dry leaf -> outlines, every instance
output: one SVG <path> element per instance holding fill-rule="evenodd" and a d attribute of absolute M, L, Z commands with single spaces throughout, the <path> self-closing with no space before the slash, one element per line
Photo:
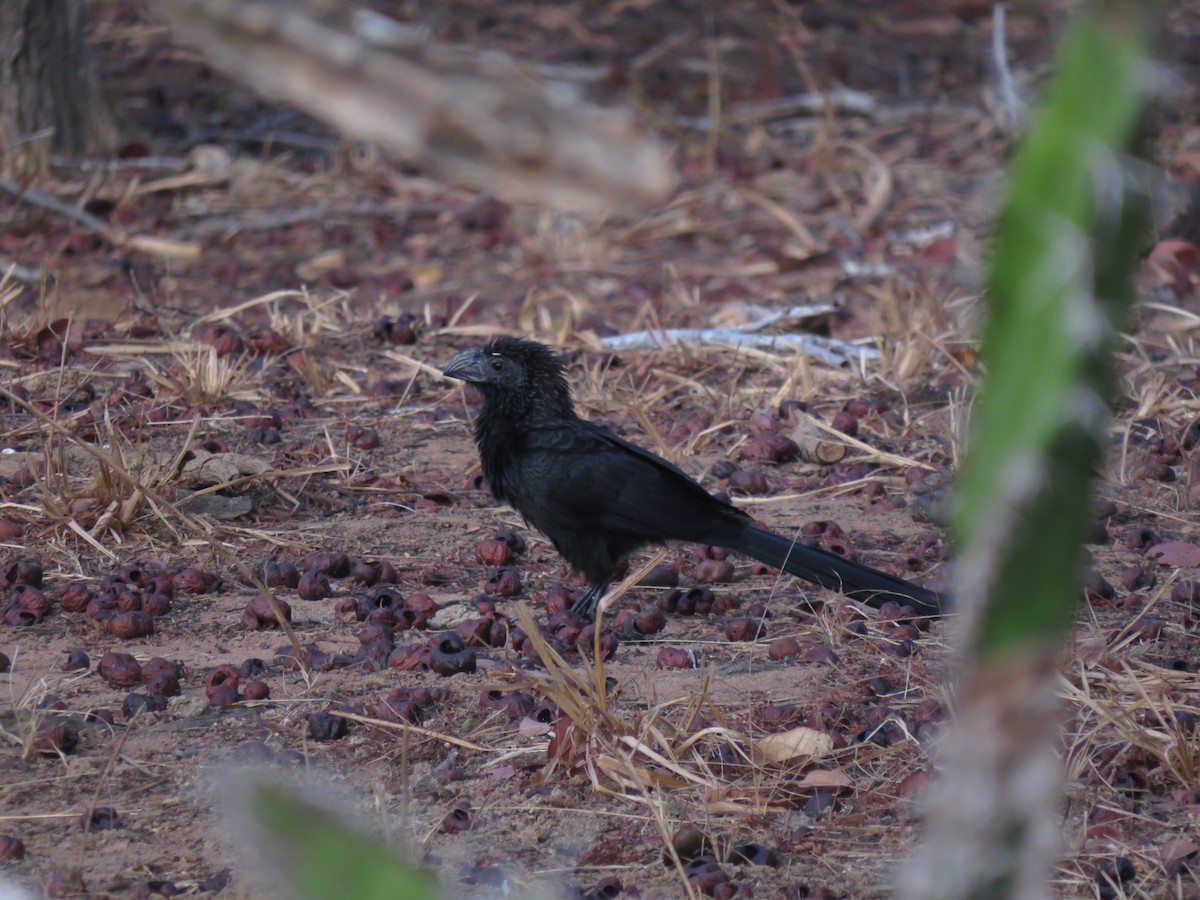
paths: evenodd
<path fill-rule="evenodd" d="M 806 773 L 800 781 L 800 786 L 805 787 L 828 789 L 839 789 L 852 787 L 852 780 L 843 770 L 816 769 Z"/>
<path fill-rule="evenodd" d="M 1169 862 L 1191 856 L 1200 850 L 1200 846 L 1189 838 L 1185 837 L 1178 837 L 1165 842 L 1157 848 L 1157 855 L 1163 862 Z"/>
<path fill-rule="evenodd" d="M 832 750 L 832 738 L 827 734 L 808 727 L 801 726 L 777 734 L 769 735 L 755 742 L 752 747 L 754 754 L 765 762 L 782 763 L 804 756 L 814 757 L 824 755 Z"/>
<path fill-rule="evenodd" d="M 520 736 L 528 738 L 542 736 L 548 734 L 552 730 L 551 726 L 532 717 L 527 716 L 520 721 L 518 728 Z"/>
<path fill-rule="evenodd" d="M 1146 551 L 1146 556 L 1151 559 L 1155 559 L 1159 564 L 1177 568 L 1192 567 L 1200 565 L 1200 547 L 1193 543 L 1185 542 L 1164 542 L 1151 547 Z"/>

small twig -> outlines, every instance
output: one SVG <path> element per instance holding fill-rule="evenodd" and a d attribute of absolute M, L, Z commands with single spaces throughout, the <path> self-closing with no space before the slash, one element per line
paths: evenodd
<path fill-rule="evenodd" d="M 90 230 L 102 235 L 113 243 L 119 243 L 122 236 L 112 230 L 104 221 L 80 208 L 57 198 L 45 191 L 34 186 L 23 187 L 0 173 L 0 188 L 21 200 L 65 217 Z"/>
<path fill-rule="evenodd" d="M 400 731 L 406 734 L 415 734 L 475 752 L 493 752 L 498 748 L 491 748 L 447 734 L 428 729 L 405 722 L 394 722 L 383 719 L 357 714 L 346 710 L 339 710 L 337 714 L 341 717 L 351 721 L 387 730 Z"/>
<path fill-rule="evenodd" d="M 97 171 L 108 172 L 128 169 L 163 170 L 186 171 L 191 165 L 187 159 L 175 157 L 149 157 L 108 160 L 77 159 L 63 156 L 50 156 L 50 163 L 53 167 L 78 169 L 84 171 Z"/>
<path fill-rule="evenodd" d="M 400 353 L 388 350 L 384 351 L 384 355 L 389 359 L 400 363 L 410 367 L 417 371 L 442 380 L 444 377 L 440 369 L 418 360 Z"/>
<path fill-rule="evenodd" d="M 732 106 L 726 117 L 730 124 L 745 124 L 759 122 L 764 120 L 792 118 L 803 115 L 821 115 L 828 109 L 837 112 L 868 116 L 873 116 L 877 110 L 874 99 L 866 93 L 845 88 L 836 88 L 826 92 L 807 92 L 773 99 L 742 102 Z M 707 130 L 709 126 L 709 116 L 682 116 L 675 119 L 677 125 L 696 130 Z"/>
<path fill-rule="evenodd" d="M 792 233 L 806 251 L 814 251 L 821 248 L 821 244 L 797 216 L 778 203 L 756 191 L 744 188 L 740 193 L 746 199 L 760 207 L 779 221 Z"/>
<path fill-rule="evenodd" d="M 992 25 L 992 65 L 997 88 L 999 106 L 998 117 L 1002 130 L 1013 131 L 1020 127 L 1028 115 L 1028 105 L 1021 99 L 1007 62 L 1005 16 L 1004 4 L 997 3 L 993 8 Z"/>
<path fill-rule="evenodd" d="M 703 5 L 703 14 L 707 63 L 707 78 L 708 107 L 707 126 L 705 136 L 704 158 L 705 176 L 711 180 L 716 170 L 716 157 L 722 129 L 722 90 L 721 69 L 722 61 L 718 46 L 712 3 L 706 1 Z"/>
<path fill-rule="evenodd" d="M 401 206 L 390 203 L 365 202 L 353 204 L 339 204 L 303 207 L 284 210 L 274 213 L 250 217 L 231 216 L 206 220 L 184 229 L 184 233 L 191 237 L 201 237 L 217 234 L 227 234 L 245 231 L 267 230 L 315 221 L 321 221 L 335 217 L 393 217 L 403 224 L 413 215 L 438 215 L 451 209 L 448 205 L 441 203 L 417 203 Z M 203 211 L 192 211 L 190 215 L 204 215 Z"/>

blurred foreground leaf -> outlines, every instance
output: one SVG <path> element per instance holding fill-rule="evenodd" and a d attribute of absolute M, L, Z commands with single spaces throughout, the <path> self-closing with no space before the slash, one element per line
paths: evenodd
<path fill-rule="evenodd" d="M 987 366 L 953 523 L 959 549 L 954 595 L 960 618 L 961 681 L 957 691 L 956 718 L 942 745 L 944 768 L 935 786 L 924 845 L 905 874 L 903 894 L 910 898 L 1049 898 L 1052 868 L 1061 844 L 1058 671 L 1060 651 L 1072 628 L 1083 589 L 1082 545 L 1094 481 L 1106 450 L 1116 343 L 1133 305 L 1132 277 L 1147 224 L 1148 190 L 1139 154 L 1155 77 L 1149 50 L 1164 4 L 1129 0 L 1088 5 L 1059 47 L 1057 80 L 1045 99 L 1011 167 L 1009 195 L 1000 216 L 988 285 L 989 307 L 981 355 Z"/>
<path fill-rule="evenodd" d="M 1010 194 L 1000 216 L 989 282 L 989 315 L 981 354 L 989 369 L 976 412 L 975 430 L 962 480 L 954 523 L 961 555 L 958 597 L 969 609 L 982 603 L 981 620 L 971 639 L 976 650 L 988 656 L 1028 641 L 1059 640 L 1071 626 L 1081 591 L 1081 551 L 1092 485 L 1105 450 L 1116 335 L 1128 320 L 1132 304 L 1131 278 L 1147 223 L 1147 189 L 1131 155 L 1139 151 L 1152 71 L 1146 52 L 1155 19 L 1153 3 L 1110 4 L 1082 18 L 1062 44 L 1058 77 L 1012 165 Z"/>
<path fill-rule="evenodd" d="M 334 898 L 353 898 L 357 900 L 428 900 L 439 896 L 437 881 L 431 874 L 402 859 L 390 845 L 379 837 L 351 826 L 338 818 L 327 808 L 302 798 L 279 785 L 260 780 L 251 780 L 244 786 L 250 793 L 242 806 L 256 827 L 254 841 L 261 847 L 255 858 L 268 860 L 277 871 L 273 880 L 285 882 L 293 895 L 308 900 L 330 900 Z"/>

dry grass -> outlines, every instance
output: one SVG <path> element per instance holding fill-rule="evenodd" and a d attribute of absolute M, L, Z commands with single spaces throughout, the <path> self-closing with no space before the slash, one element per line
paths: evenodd
<path fill-rule="evenodd" d="M 873 727 L 897 726 L 904 739 L 883 748 L 866 743 L 781 765 L 757 753 L 753 703 L 717 690 L 721 677 L 709 663 L 697 671 L 690 698 L 661 700 L 646 685 L 608 684 L 606 663 L 595 654 L 571 662 L 534 638 L 545 668 L 524 673 L 508 687 L 530 689 L 556 703 L 568 722 L 537 778 L 549 784 L 583 781 L 655 832 L 664 848 L 685 823 L 719 823 L 731 816 L 770 817 L 823 789 L 861 791 L 863 799 L 891 797 L 896 783 L 927 765 L 926 751 L 906 729 L 913 710 L 928 696 L 946 701 L 927 671 L 901 673 L 891 714 Z M 694 469 L 697 455 L 735 455 L 745 436 L 727 435 L 757 409 L 797 395 L 809 397 L 825 412 L 872 391 L 900 398 L 905 419 L 886 439 L 835 435 L 852 449 L 849 461 L 871 464 L 872 474 L 840 485 L 788 491 L 739 501 L 763 512 L 798 510 L 844 497 L 873 482 L 895 490 L 908 467 L 928 468 L 933 457 L 918 438 L 934 430 L 953 437 L 940 453 L 956 459 L 967 406 L 960 393 L 930 411 L 906 398 L 922 372 L 942 369 L 966 374 L 951 351 L 963 338 L 937 319 L 945 310 L 910 308 L 908 337 L 885 345 L 879 365 L 863 371 L 839 370 L 777 354 L 716 348 L 668 347 L 619 370 L 607 367 L 600 357 L 582 360 L 572 373 L 580 406 L 592 415 L 615 418 L 641 430 L 640 441 Z M 43 413 L 5 389 L 3 396 L 43 428 L 42 455 L 53 461 L 20 504 L 5 504 L 50 535 L 47 552 L 59 559 L 62 572 L 88 569 L 83 559 L 118 558 L 143 545 L 167 556 L 188 544 L 206 547 L 223 566 L 254 579 L 237 544 L 245 542 L 302 549 L 311 545 L 312 534 L 260 528 L 221 528 L 183 513 L 168 498 L 181 453 L 202 436 L 229 430 L 220 413 L 176 424 L 169 454 L 148 431 L 128 432 L 105 414 L 95 443 L 79 440 L 72 417 Z M 1071 727 L 1064 740 L 1064 757 L 1072 784 L 1090 783 L 1088 802 L 1117 803 L 1125 788 L 1113 782 L 1111 754 L 1149 768 L 1163 792 L 1196 784 L 1195 741 L 1181 723 L 1200 712 L 1189 700 L 1200 688 L 1195 676 L 1132 660 L 1116 672 L 1093 665 L 1069 667 L 1062 693 Z M 390 722 L 348 711 L 346 718 L 400 741 L 389 753 L 405 755 L 412 744 L 442 746 L 493 766 L 539 758 L 547 745 L 518 740 L 509 724 L 493 716 L 474 724 L 469 733 Z M 157 356 L 151 369 L 155 381 L 194 404 L 264 396 L 247 358 L 226 359 L 207 350 Z M 315 360 L 323 343 L 365 326 L 339 294 L 297 293 L 249 300 L 241 313 L 260 308 Z M 792 633 L 857 661 L 887 652 L 887 638 L 855 635 L 833 604 L 771 636 Z M 339 401 L 361 394 L 363 363 L 324 357 L 318 369 L 292 364 L 301 381 Z M 1159 376 L 1132 376 L 1126 420 L 1144 415 L 1183 418 L 1185 399 Z M 27 756 L 40 721 L 37 698 L 60 687 L 35 678 L 12 701 L 4 736 Z M 276 728 L 295 729 L 304 711 L 335 699 L 338 689 L 320 673 L 304 671 L 295 686 L 298 696 L 275 701 Z M 590 306 L 574 295 L 559 320 L 540 301 L 527 303 L 534 335 L 572 347 L 581 342 L 572 331 Z M 403 368 L 419 411 L 451 395 L 439 386 L 436 400 L 423 385 L 438 371 L 427 355 L 396 348 L 380 355 Z M 671 446 L 658 411 L 679 399 L 713 414 L 712 425 Z M 290 495 L 296 504 L 305 500 L 304 480 L 320 473 L 341 473 L 349 450 L 322 425 L 330 466 L 299 467 L 270 474 L 280 482 L 300 480 Z M 1106 638 L 1106 653 L 1122 660 L 1136 649 L 1139 625 L 1169 593 L 1169 584 Z M 1079 843 L 1064 865 L 1062 890 L 1081 889 L 1108 854 Z M 693 640 L 697 653 L 718 652 L 738 666 L 759 666 L 765 641 L 736 646 Z M 28 386 L 65 397 L 82 378 L 66 359 Z M 101 357 L 119 373 L 147 362 L 139 347 L 113 341 Z M 432 344 L 488 332 L 457 320 L 426 330 Z M 1146 883 L 1167 876 L 1164 867 L 1130 844 Z M 692 892 L 681 858 L 668 848 L 678 891 Z M 1117 471 L 1127 473 L 1134 443 L 1126 428 Z M 514 613 L 527 634 L 538 635 L 531 611 L 521 604 Z M 89 458 L 89 473 L 62 464 L 68 451 Z M 922 655 L 933 660 L 943 652 L 937 637 L 923 639 Z M 775 609 L 787 609 L 778 580 L 765 599 Z M 436 839 L 438 816 L 430 814 L 424 844 Z M 238 316 L 218 312 L 207 320 L 237 324 Z M 636 582 L 641 569 L 614 593 L 618 597 Z M 79 524 L 82 509 L 94 512 L 92 525 Z M 831 856 L 849 865 L 857 850 Z M 885 290 L 883 309 L 900 301 Z M 304 639 L 288 636 L 300 654 Z"/>

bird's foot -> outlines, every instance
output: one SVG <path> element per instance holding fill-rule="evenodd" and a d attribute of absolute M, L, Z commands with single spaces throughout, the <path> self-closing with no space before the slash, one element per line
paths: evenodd
<path fill-rule="evenodd" d="M 604 594 L 606 585 L 589 585 L 580 597 L 570 606 L 570 612 L 594 621 L 598 605 Z"/>

